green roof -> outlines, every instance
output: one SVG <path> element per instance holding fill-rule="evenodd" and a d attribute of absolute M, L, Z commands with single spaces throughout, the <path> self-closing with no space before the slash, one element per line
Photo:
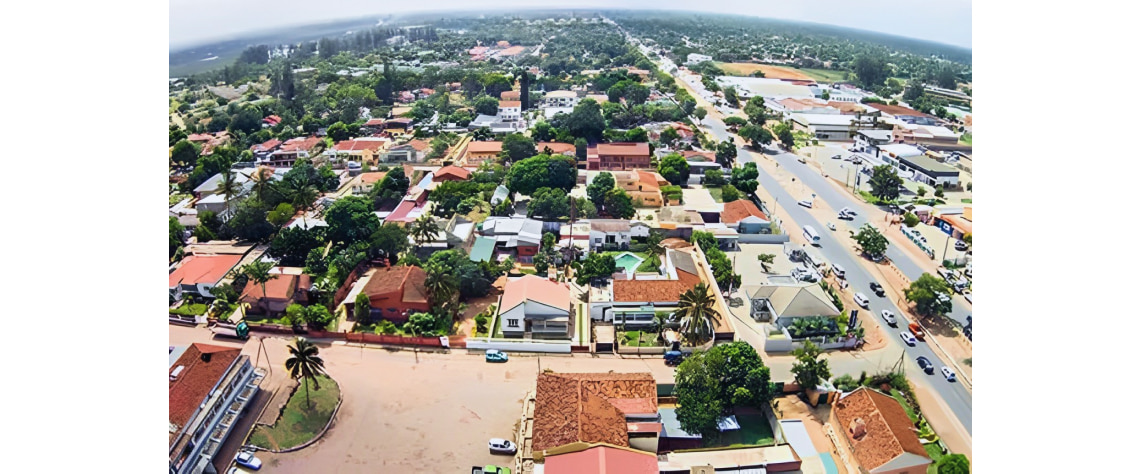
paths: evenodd
<path fill-rule="evenodd" d="M 482 236 L 477 236 L 471 250 L 469 257 L 470 260 L 475 262 L 484 261 L 490 262 L 492 258 L 496 242 L 494 239 Z"/>

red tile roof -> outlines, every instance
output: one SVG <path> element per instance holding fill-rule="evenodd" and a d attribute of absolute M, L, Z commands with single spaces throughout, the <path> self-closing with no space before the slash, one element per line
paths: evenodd
<path fill-rule="evenodd" d="M 441 168 L 434 173 L 433 181 L 438 182 L 446 180 L 468 180 L 471 176 L 471 172 L 466 169 L 454 165 L 450 165 Z"/>
<path fill-rule="evenodd" d="M 405 144 L 410 146 L 418 151 L 424 151 L 430 149 L 431 147 L 430 143 L 422 140 L 415 139 L 410 141 Z"/>
<path fill-rule="evenodd" d="M 873 470 L 894 459 L 905 452 L 926 458 L 928 455 L 914 431 L 914 427 L 902 406 L 893 398 L 869 388 L 861 387 L 840 399 L 834 406 L 833 412 L 839 424 L 835 429 L 843 431 L 851 442 L 855 458 L 864 469 Z M 852 435 L 851 429 L 856 419 L 862 420 L 866 433 L 856 439 Z"/>
<path fill-rule="evenodd" d="M 385 142 L 381 140 L 346 140 L 338 143 L 334 146 L 334 150 L 339 151 L 359 151 L 368 150 L 375 152 L 383 148 Z"/>
<path fill-rule="evenodd" d="M 288 300 L 291 299 L 298 288 L 301 275 L 283 274 L 274 274 L 270 280 L 266 282 L 265 287 L 266 293 L 270 299 Z M 240 298 L 242 302 L 255 303 L 264 297 L 262 291 L 261 285 L 253 282 L 248 282 Z"/>
<path fill-rule="evenodd" d="M 886 114 L 894 116 L 902 115 L 911 116 L 916 116 L 931 117 L 931 116 L 906 107 L 895 105 L 890 105 L 874 103 L 870 103 L 865 105 L 867 105 Z"/>
<path fill-rule="evenodd" d="M 278 139 L 274 138 L 260 144 L 255 145 L 251 147 L 251 150 L 256 151 L 270 151 L 280 146 L 282 142 Z"/>
<path fill-rule="evenodd" d="M 653 414 L 657 411 L 656 400 L 656 383 L 651 374 L 647 373 L 624 374 L 620 373 L 543 373 L 538 376 L 534 414 L 533 450 L 544 450 L 579 441 L 592 443 L 599 442 L 620 446 L 629 446 L 625 417 L 611 401 L 615 399 L 646 399 L 651 401 Z"/>
<path fill-rule="evenodd" d="M 498 153 L 502 151 L 502 141 L 472 141 L 467 146 L 467 153 Z"/>
<path fill-rule="evenodd" d="M 528 300 L 534 301 L 555 308 L 570 311 L 571 304 L 570 291 L 567 285 L 534 275 L 525 275 L 521 278 L 509 281 L 505 284 L 502 300 L 501 311 L 506 311 Z"/>
<path fill-rule="evenodd" d="M 521 107 L 521 101 L 513 100 L 506 100 L 500 102 L 499 105 L 500 108 L 509 107 Z"/>
<path fill-rule="evenodd" d="M 382 118 L 374 118 L 369 120 L 363 125 L 366 126 L 382 126 L 385 124 L 386 120 Z"/>
<path fill-rule="evenodd" d="M 521 91 L 516 91 L 513 90 L 509 91 L 503 91 L 500 95 L 500 100 L 519 100 L 521 96 Z"/>
<path fill-rule="evenodd" d="M 386 176 L 387 172 L 381 171 L 379 172 L 368 172 L 360 174 L 360 179 L 362 184 L 373 184 L 380 181 Z"/>
<path fill-rule="evenodd" d="M 706 161 L 711 162 L 716 161 L 716 157 L 714 152 L 705 151 L 705 152 L 689 150 L 682 152 L 682 156 L 687 160 L 692 161 Z"/>
<path fill-rule="evenodd" d="M 597 151 L 598 155 L 625 155 L 648 156 L 650 155 L 648 143 L 626 143 L 603 143 L 597 145 Z"/>
<path fill-rule="evenodd" d="M 385 294 L 398 288 L 402 295 L 401 301 L 405 303 L 427 303 L 427 292 L 424 286 L 426 273 L 422 268 L 415 266 L 397 266 L 391 267 L 378 268 L 361 292 L 369 296 Z"/>
<path fill-rule="evenodd" d="M 571 153 L 576 152 L 576 148 L 574 144 L 555 142 L 536 142 L 536 150 L 541 153 L 542 153 L 545 148 L 550 148 L 553 154 L 563 154 L 569 152 Z"/>
<path fill-rule="evenodd" d="M 545 457 L 544 470 L 545 474 L 655 474 L 659 472 L 657 459 L 655 454 L 603 445 L 597 445 L 581 451 L 553 455 Z"/>
<path fill-rule="evenodd" d="M 415 209 L 417 202 L 410 200 L 403 200 L 385 219 L 386 222 L 407 222 L 413 220 L 408 218 L 409 214 Z"/>
<path fill-rule="evenodd" d="M 306 151 L 310 150 L 318 144 L 321 141 L 320 137 L 298 137 L 287 140 L 282 146 L 279 151 L 285 152 L 302 151 Z"/>
<path fill-rule="evenodd" d="M 655 191 L 659 190 L 659 182 L 657 179 L 656 173 L 644 171 L 636 171 L 639 183 L 643 191 Z"/>
<path fill-rule="evenodd" d="M 243 255 L 189 255 L 182 260 L 182 265 L 169 274 L 169 288 L 173 288 L 180 283 L 185 285 L 206 284 L 213 285 L 222 279 L 241 259 Z"/>
<path fill-rule="evenodd" d="M 677 270 L 678 280 L 613 280 L 613 296 L 615 302 L 671 302 L 679 301 L 680 295 L 702 282 L 698 276 L 679 269 Z"/>
<path fill-rule="evenodd" d="M 767 216 L 751 201 L 743 199 L 725 203 L 723 212 L 721 214 L 721 223 L 736 223 L 745 218 L 751 216 L 755 216 L 765 220 L 769 220 Z"/>
<path fill-rule="evenodd" d="M 276 125 L 280 123 L 282 119 L 278 116 L 276 115 L 271 115 L 269 116 L 264 118 L 262 121 L 271 125 Z"/>
<path fill-rule="evenodd" d="M 180 429 L 191 421 L 191 417 L 226 373 L 231 364 L 240 356 L 241 348 L 230 347 L 199 343 L 194 343 L 181 355 L 170 369 L 171 373 L 180 365 L 183 369 L 176 379 L 169 382 L 169 422 Z M 209 354 L 208 361 L 203 360 L 203 354 Z M 172 437 L 177 433 L 171 433 Z"/>

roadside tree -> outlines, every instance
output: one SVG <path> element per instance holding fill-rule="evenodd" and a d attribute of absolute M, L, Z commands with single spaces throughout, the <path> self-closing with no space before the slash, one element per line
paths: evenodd
<path fill-rule="evenodd" d="M 856 242 L 862 253 L 866 255 L 874 261 L 880 261 L 885 254 L 888 244 L 886 237 L 881 234 L 878 230 L 869 224 L 865 224 L 860 228 L 858 233 L 851 232 L 852 237 Z"/>
<path fill-rule="evenodd" d="M 805 391 L 817 387 L 822 380 L 830 379 L 831 375 L 827 359 L 821 358 L 822 350 L 809 340 L 805 340 L 803 346 L 794 350 L 793 355 L 796 360 L 791 369 L 797 383 Z"/>
<path fill-rule="evenodd" d="M 907 301 L 915 304 L 915 313 L 925 317 L 930 317 L 949 313 L 952 309 L 952 303 L 949 297 L 950 287 L 943 279 L 925 272 L 907 288 L 903 291 Z"/>
<path fill-rule="evenodd" d="M 882 201 L 890 202 L 896 200 L 899 195 L 899 189 L 903 183 L 902 179 L 890 165 L 881 165 L 872 168 L 872 176 L 869 182 L 871 189 L 871 194 Z"/>

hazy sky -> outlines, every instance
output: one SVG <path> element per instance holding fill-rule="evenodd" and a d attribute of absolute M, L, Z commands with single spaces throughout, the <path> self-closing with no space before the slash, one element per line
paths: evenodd
<path fill-rule="evenodd" d="M 803 1 L 781 0 L 722 0 L 705 4 L 688 0 L 638 0 L 624 1 L 570 0 L 554 1 L 516 0 L 436 0 L 421 3 L 384 0 L 170 0 L 170 48 L 177 49 L 221 39 L 229 39 L 260 30 L 340 19 L 416 11 L 522 8 L 609 8 L 699 10 L 830 24 L 917 38 L 972 48 L 971 2 L 967 0 L 819 0 Z"/>

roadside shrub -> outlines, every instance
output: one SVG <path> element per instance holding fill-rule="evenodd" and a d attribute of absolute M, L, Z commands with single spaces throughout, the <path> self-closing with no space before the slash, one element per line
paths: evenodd
<path fill-rule="evenodd" d="M 837 388 L 845 392 L 853 391 L 859 387 L 859 384 L 849 373 L 833 378 L 832 383 Z"/>
<path fill-rule="evenodd" d="M 488 326 L 488 320 L 487 316 L 480 312 L 475 318 L 476 328 L 476 332 L 480 334 L 487 332 Z"/>

